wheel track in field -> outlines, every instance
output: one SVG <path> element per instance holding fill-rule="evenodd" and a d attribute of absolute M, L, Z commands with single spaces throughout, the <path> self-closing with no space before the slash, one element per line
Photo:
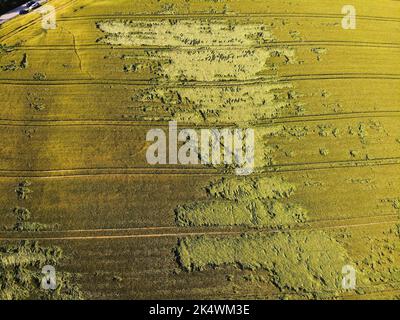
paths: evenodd
<path fill-rule="evenodd" d="M 259 18 L 266 17 L 275 18 L 279 17 L 284 18 L 333 18 L 342 19 L 344 15 L 336 14 L 326 14 L 304 13 L 296 13 L 292 14 L 284 13 L 272 13 L 258 14 L 250 13 L 246 14 L 243 13 L 239 14 L 186 14 L 176 15 L 158 14 L 136 15 L 98 15 L 78 16 L 58 18 L 58 21 L 65 21 L 101 19 L 118 19 L 122 18 L 149 19 L 173 19 L 208 18 L 246 18 L 250 17 Z M 42 19 L 39 17 L 34 19 L 25 25 L 16 28 L 0 37 L 0 42 L 6 41 L 17 34 L 27 29 Z M 358 19 L 365 20 L 392 22 L 400 22 L 400 18 L 371 16 L 357 15 Z M 70 0 L 70 1 L 56 9 L 61 10 L 68 8 L 79 0 Z"/>
<path fill-rule="evenodd" d="M 289 229 L 275 229 L 257 228 L 235 227 L 214 227 L 213 230 L 204 230 L 208 227 L 160 227 L 138 228 L 111 229 L 85 230 L 50 231 L 45 233 L 61 234 L 90 232 L 95 233 L 108 232 L 125 232 L 123 233 L 136 232 L 133 234 L 122 234 L 116 235 L 104 234 L 100 235 L 70 236 L 48 236 L 38 237 L 37 234 L 46 232 L 39 232 L 35 233 L 36 237 L 29 236 L 21 237 L 16 237 L 21 234 L 17 232 L 0 232 L 0 241 L 20 241 L 24 240 L 37 241 L 50 241 L 73 240 L 111 240 L 126 239 L 183 237 L 204 236 L 226 236 L 239 235 L 245 233 L 253 233 L 272 234 L 298 232 L 307 232 L 319 230 L 331 230 L 347 228 L 360 228 L 373 226 L 392 225 L 399 223 L 400 221 L 399 215 L 392 214 L 385 217 L 398 217 L 396 220 L 384 220 L 376 222 L 370 222 L 346 224 L 342 224 L 319 226 L 317 224 L 326 221 L 322 220 L 311 222 L 306 222 L 307 226 L 301 227 L 297 226 Z M 168 233 L 145 233 L 149 231 L 162 231 L 164 230 L 172 230 Z M 334 219 L 337 221 L 344 221 L 350 219 Z M 198 231 L 187 231 L 193 229 Z M 368 216 L 368 221 L 372 216 Z M 136 233 L 140 231 L 143 233 Z"/>
<path fill-rule="evenodd" d="M 237 176 L 232 172 L 226 170 L 203 167 L 196 169 L 184 167 L 165 168 L 161 167 L 141 167 L 137 166 L 128 168 L 124 167 L 85 168 L 63 169 L 37 170 L 14 170 L 0 169 L 0 178 L 41 178 L 45 179 L 56 178 L 73 178 L 98 176 L 135 175 L 158 175 L 162 174 L 172 176 L 182 176 L 189 175 L 210 176 L 214 177 L 221 176 Z M 272 165 L 261 169 L 252 174 L 253 177 L 257 176 L 262 177 L 274 173 L 296 172 L 307 171 L 331 169 L 375 167 L 400 164 L 400 157 L 386 157 L 369 160 L 343 160 L 320 162 L 310 162 Z"/>
<path fill-rule="evenodd" d="M 245 19 L 252 18 L 318 18 L 339 19 L 339 23 L 343 18 L 343 14 L 311 13 L 222 13 L 218 13 L 178 14 L 122 14 L 100 15 L 91 15 L 79 16 L 63 17 L 60 21 L 72 21 L 106 19 L 182 19 L 186 20 L 191 19 L 207 18 L 222 19 L 232 19 L 241 18 Z M 400 22 L 400 18 L 379 16 L 357 15 L 357 18 L 363 20 L 381 21 L 388 22 Z"/>
<path fill-rule="evenodd" d="M 0 85 L 23 85 L 52 86 L 56 85 L 60 86 L 71 85 L 116 85 L 147 86 L 156 85 L 161 88 L 180 87 L 188 88 L 230 86 L 234 86 L 257 85 L 265 83 L 278 82 L 283 82 L 323 80 L 349 80 L 362 79 L 369 80 L 373 79 L 386 80 L 400 80 L 400 74 L 394 74 L 384 73 L 380 74 L 372 73 L 332 73 L 330 74 L 312 74 L 304 75 L 300 74 L 286 75 L 281 75 L 277 77 L 273 75 L 264 76 L 257 79 L 247 80 L 203 81 L 175 82 L 169 81 L 167 85 L 164 81 L 156 81 L 148 79 L 103 79 L 81 78 L 56 80 L 12 79 L 0 79 Z"/>
<path fill-rule="evenodd" d="M 297 116 L 278 117 L 255 122 L 254 121 L 242 122 L 238 121 L 229 123 L 215 123 L 203 124 L 184 122 L 180 122 L 180 127 L 194 127 L 199 128 L 222 127 L 232 127 L 243 126 L 260 127 L 281 124 L 296 123 L 311 122 L 328 121 L 349 120 L 360 119 L 391 118 L 400 116 L 400 110 L 383 110 L 379 111 L 376 110 L 372 111 L 362 111 L 341 113 L 321 114 L 313 114 Z M 17 127 L 35 126 L 39 127 L 68 126 L 118 126 L 141 127 L 148 127 L 148 128 L 168 126 L 169 120 L 162 121 L 142 120 L 131 120 L 127 119 L 123 120 L 109 119 L 31 119 L 27 120 L 21 119 L 6 119 L 0 119 L 0 126 Z"/>
<path fill-rule="evenodd" d="M 335 46 L 375 48 L 400 48 L 400 43 L 394 43 L 366 42 L 360 41 L 318 40 L 302 41 L 276 41 L 269 43 L 266 45 L 255 45 L 251 46 L 233 45 L 229 46 L 223 45 L 213 45 L 207 46 L 207 48 L 220 49 L 257 49 L 286 46 L 294 47 L 309 46 L 317 46 L 321 45 L 330 46 Z M 192 50 L 196 48 L 204 48 L 204 46 L 135 46 L 122 46 L 120 47 L 116 47 L 117 50 L 137 50 L 141 51 L 146 50 Z M 46 45 L 26 46 L 22 45 L 14 48 L 14 51 L 28 50 L 33 51 L 39 51 L 58 50 L 62 51 L 67 50 L 72 50 L 75 48 L 73 44 L 65 44 L 63 45 Z M 77 45 L 78 49 L 91 50 L 110 50 L 110 45 L 92 43 L 94 44 L 83 44 Z"/>

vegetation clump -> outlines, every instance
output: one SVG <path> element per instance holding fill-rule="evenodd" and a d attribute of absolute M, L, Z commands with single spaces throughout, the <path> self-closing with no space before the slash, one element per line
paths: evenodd
<path fill-rule="evenodd" d="M 15 71 L 25 69 L 28 67 L 28 59 L 26 54 L 24 53 L 22 58 L 20 62 L 18 63 L 14 60 L 9 63 L 5 65 L 0 66 L 0 69 L 3 71 Z M 0 51 L 1 53 L 1 48 Z"/>
<path fill-rule="evenodd" d="M 28 199 L 30 194 L 34 192 L 29 188 L 31 185 L 32 184 L 28 181 L 24 181 L 20 183 L 19 183 L 15 191 L 19 200 L 24 200 Z"/>
<path fill-rule="evenodd" d="M 47 78 L 46 74 L 42 73 L 36 73 L 33 75 L 33 79 L 37 81 L 43 81 L 47 79 Z"/>
<path fill-rule="evenodd" d="M 0 55 L 9 53 L 13 51 L 14 49 L 13 47 L 2 44 L 0 44 Z"/>
<path fill-rule="evenodd" d="M 48 225 L 35 222 L 31 222 L 29 221 L 31 217 L 31 213 L 28 209 L 21 207 L 17 207 L 13 209 L 13 213 L 16 218 L 16 221 L 13 227 L 14 232 L 15 231 L 22 231 L 33 232 L 47 230 L 52 229 L 52 227 Z"/>

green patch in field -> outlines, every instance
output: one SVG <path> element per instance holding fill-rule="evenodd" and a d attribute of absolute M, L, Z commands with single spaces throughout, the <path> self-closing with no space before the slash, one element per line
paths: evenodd
<path fill-rule="evenodd" d="M 377 291 L 380 287 L 383 291 L 386 284 L 390 284 L 393 289 L 398 289 L 400 285 L 400 268 L 398 267 L 400 260 L 399 232 L 400 228 L 398 224 L 394 228 L 379 238 L 377 237 L 373 237 L 365 244 L 369 249 L 369 254 L 362 259 L 359 265 L 359 269 L 363 273 L 370 283 L 375 285 Z"/>
<path fill-rule="evenodd" d="M 321 61 L 322 60 L 322 56 L 327 54 L 327 50 L 328 51 L 326 48 L 312 48 L 311 51 L 313 53 L 316 55 L 318 61 Z"/>
<path fill-rule="evenodd" d="M 35 232 L 40 231 L 51 230 L 55 228 L 56 226 L 54 225 L 52 226 L 40 223 L 35 222 L 31 222 L 29 221 L 31 217 L 31 213 L 28 209 L 21 207 L 18 207 L 14 208 L 13 213 L 16 219 L 16 221 L 13 227 L 11 228 L 15 231 L 20 231 Z"/>
<path fill-rule="evenodd" d="M 45 73 L 36 73 L 33 75 L 33 79 L 37 81 L 43 81 L 47 79 L 47 77 Z"/>
<path fill-rule="evenodd" d="M 224 178 L 214 183 L 211 183 L 206 189 L 208 194 L 213 197 L 228 200 L 235 200 L 241 197 L 245 197 L 249 200 L 256 199 L 260 200 L 263 199 L 278 199 L 287 198 L 292 195 L 295 190 L 295 186 L 280 178 L 272 177 L 268 178 L 245 178 L 241 179 L 235 178 Z"/>
<path fill-rule="evenodd" d="M 329 155 L 329 150 L 325 148 L 321 148 L 320 147 L 319 152 L 321 156 L 325 156 Z"/>
<path fill-rule="evenodd" d="M 147 108 L 145 116 L 165 114 L 168 120 L 172 119 L 183 122 L 200 123 L 206 122 L 213 123 L 238 123 L 265 120 L 275 117 L 282 111 L 288 109 L 294 109 L 297 102 L 297 98 L 287 99 L 288 93 L 295 94 L 291 84 L 285 83 L 273 83 L 251 84 L 245 86 L 211 87 L 207 89 L 207 94 L 197 88 L 186 87 L 174 88 L 170 88 L 156 87 L 142 90 L 131 99 L 137 101 L 144 105 L 151 105 L 157 103 L 162 107 L 155 109 Z"/>
<path fill-rule="evenodd" d="M 188 271 L 204 270 L 208 268 L 215 268 L 229 265 L 251 270 L 263 269 L 269 271 L 271 280 L 280 290 L 321 296 L 333 296 L 341 292 L 342 267 L 351 263 L 346 251 L 338 242 L 323 232 L 318 231 L 310 233 L 296 232 L 269 234 L 255 233 L 232 237 L 209 237 L 205 236 L 194 238 L 186 238 L 181 240 L 178 245 L 177 252 L 179 262 L 182 268 Z"/>
<path fill-rule="evenodd" d="M 76 278 L 70 274 L 61 272 L 56 272 L 56 282 L 57 286 L 55 290 L 45 290 L 41 288 L 41 282 L 44 276 L 41 272 L 43 267 L 47 265 L 57 266 L 63 255 L 61 249 L 57 247 L 46 247 L 40 246 L 38 242 L 24 241 L 15 245 L 4 245 L 0 246 L 0 300 L 33 299 L 54 299 L 61 300 L 72 299 L 74 300 L 83 298 L 80 288 L 75 284 Z"/>
<path fill-rule="evenodd" d="M 252 179 L 248 178 L 244 179 L 233 178 L 227 179 L 223 178 L 207 187 L 206 191 L 211 200 L 186 204 L 178 207 L 175 211 L 177 224 L 181 226 L 238 226 L 261 227 L 287 227 L 294 224 L 306 222 L 307 217 L 307 213 L 305 209 L 298 205 L 290 203 L 286 201 L 294 191 L 294 186 L 278 178 L 256 178 Z"/>
<path fill-rule="evenodd" d="M 185 46 L 220 46 L 224 45 L 229 46 L 255 46 L 272 42 L 274 39 L 268 27 L 262 24 L 256 24 L 252 23 L 244 24 L 238 24 L 235 20 L 197 19 L 186 20 L 184 19 L 176 20 L 167 19 L 159 21 L 115 20 L 101 21 L 95 25 L 106 35 L 97 41 L 101 43 L 106 43 L 111 45 L 134 46 L 152 46 L 161 44 L 166 47 Z"/>
<path fill-rule="evenodd" d="M 43 111 L 46 107 L 45 103 L 43 102 L 43 98 L 40 97 L 37 93 L 29 92 L 27 94 L 27 102 L 30 108 L 31 108 L 36 111 Z"/>
<path fill-rule="evenodd" d="M 26 54 L 23 54 L 23 55 L 19 63 L 18 62 L 14 60 L 10 62 L 7 64 L 0 66 L 0 70 L 5 71 L 16 71 L 20 70 L 25 69 L 28 67 L 28 59 Z"/>
<path fill-rule="evenodd" d="M 12 52 L 14 49 L 14 47 L 5 45 L 4 44 L 0 44 L 0 56 L 4 54 L 6 54 Z"/>
<path fill-rule="evenodd" d="M 24 181 L 20 183 L 19 183 L 15 191 L 19 200 L 24 200 L 28 199 L 29 195 L 33 193 L 33 191 L 29 188 L 31 185 L 32 184 L 28 181 Z"/>

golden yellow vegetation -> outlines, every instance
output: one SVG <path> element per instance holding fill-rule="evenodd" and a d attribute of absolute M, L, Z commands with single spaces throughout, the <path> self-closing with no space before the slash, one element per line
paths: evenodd
<path fill-rule="evenodd" d="M 341 1 L 247 0 L 118 0 L 50 0 L 57 13 L 57 27 L 53 30 L 43 30 L 38 12 L 18 17 L 0 26 L 0 206 L 0 298 L 218 298 L 291 299 L 400 298 L 400 169 L 400 116 L 399 1 L 352 0 L 357 12 L 357 29 L 342 29 Z M 248 177 L 236 177 L 231 167 L 217 166 L 149 165 L 146 160 L 146 132 L 153 128 L 167 129 L 173 119 L 182 128 L 255 128 L 256 171 Z M 39 285 L 42 264 L 54 264 L 61 276 L 58 291 L 52 295 L 41 291 Z M 350 264 L 357 270 L 357 290 L 341 289 L 342 267 Z"/>

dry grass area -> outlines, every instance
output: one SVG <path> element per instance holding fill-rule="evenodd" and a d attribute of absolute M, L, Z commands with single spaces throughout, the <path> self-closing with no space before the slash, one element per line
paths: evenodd
<path fill-rule="evenodd" d="M 0 298 L 99 299 L 143 298 L 336 299 L 400 299 L 400 125 L 400 66 L 398 62 L 400 21 L 398 1 L 353 0 L 357 12 L 357 29 L 342 29 L 342 1 L 246 0 L 118 0 L 51 0 L 57 11 L 57 29 L 42 30 L 40 16 L 34 13 L 11 20 L 0 28 L 0 164 Z M 149 165 L 146 160 L 146 132 L 152 128 L 166 129 L 173 119 L 183 128 L 241 127 L 255 129 L 256 169 L 253 175 L 238 178 L 230 168 L 218 166 Z M 58 291 L 51 293 L 40 291 L 41 266 L 52 263 L 60 274 Z M 352 265 L 357 271 L 356 290 L 344 290 L 341 285 L 343 265 Z"/>

